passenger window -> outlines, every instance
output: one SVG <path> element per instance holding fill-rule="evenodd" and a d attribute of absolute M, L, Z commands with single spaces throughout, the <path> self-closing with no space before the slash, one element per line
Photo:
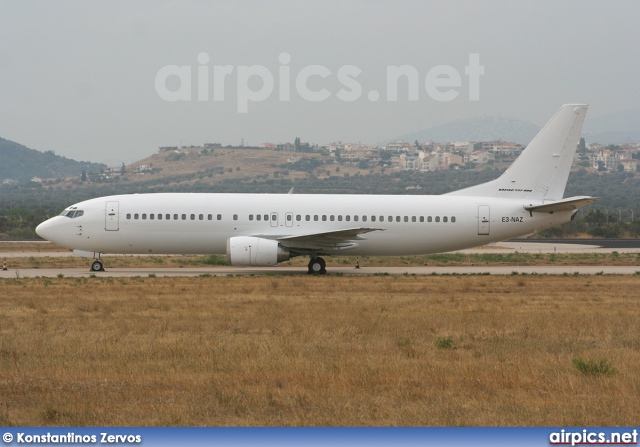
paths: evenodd
<path fill-rule="evenodd" d="M 286 216 L 286 220 L 289 222 L 293 221 L 292 220 L 292 216 L 291 214 L 287 214 Z"/>
<path fill-rule="evenodd" d="M 375 222 L 376 220 L 376 216 L 372 216 L 371 219 L 372 222 Z"/>
<path fill-rule="evenodd" d="M 186 220 L 187 218 L 186 214 L 182 214 L 182 220 Z"/>
<path fill-rule="evenodd" d="M 443 217 L 443 222 L 448 222 L 448 217 L 446 216 Z"/>
<path fill-rule="evenodd" d="M 456 217 L 454 216 L 451 217 L 451 222 L 454 223 L 456 222 Z"/>
<path fill-rule="evenodd" d="M 338 221 L 342 221 L 343 220 L 343 216 L 342 215 L 338 215 Z"/>
<path fill-rule="evenodd" d="M 154 220 L 154 216 L 155 218 L 154 214 L 150 214 L 150 217 L 149 215 L 150 220 Z"/>
<path fill-rule="evenodd" d="M 305 218 L 306 221 L 310 221 L 310 215 L 306 215 Z"/>
<path fill-rule="evenodd" d="M 408 222 L 409 221 L 408 216 L 404 216 L 404 222 Z"/>
<path fill-rule="evenodd" d="M 379 220 L 380 222 L 384 222 L 384 216 L 380 216 Z"/>
<path fill-rule="evenodd" d="M 424 222 L 424 216 L 420 216 L 419 220 L 420 222 Z"/>
<path fill-rule="evenodd" d="M 428 216 L 427 220 L 428 222 L 432 222 L 432 216 Z"/>
<path fill-rule="evenodd" d="M 191 214 L 190 217 L 191 220 L 195 220 L 195 214 Z"/>
<path fill-rule="evenodd" d="M 236 221 L 238 220 L 238 215 L 236 214 L 233 215 L 233 220 Z"/>
<path fill-rule="evenodd" d="M 171 215 L 170 214 L 166 214 L 165 217 L 166 220 L 170 220 L 171 219 Z"/>
<path fill-rule="evenodd" d="M 355 215 L 354 217 L 354 221 L 356 221 L 356 223 L 359 219 L 359 216 Z M 347 217 L 349 217 L 348 215 Z"/>
<path fill-rule="evenodd" d="M 330 216 L 330 221 L 334 221 L 335 220 L 335 216 L 333 215 Z"/>
<path fill-rule="evenodd" d="M 208 214 L 208 216 L 207 216 L 209 221 L 213 220 L 213 216 L 212 214 Z"/>
<path fill-rule="evenodd" d="M 222 220 L 222 216 L 221 214 L 217 214 L 217 219 L 218 221 Z"/>
<path fill-rule="evenodd" d="M 271 217 L 272 222 L 273 221 L 276 221 L 277 219 L 277 214 L 275 213 L 273 213 Z"/>
<path fill-rule="evenodd" d="M 178 220 L 179 218 L 178 214 L 174 214 L 173 217 L 174 215 L 173 219 L 175 220 Z"/>
<path fill-rule="evenodd" d="M 253 221 L 254 217 L 251 213 L 249 216 L 249 221 Z"/>
<path fill-rule="evenodd" d="M 396 222 L 400 222 L 401 221 L 401 217 L 400 216 L 396 216 Z"/>
<path fill-rule="evenodd" d="M 162 220 L 163 216 L 163 215 L 159 213 L 157 216 L 158 218 L 158 220 Z"/>
<path fill-rule="evenodd" d="M 412 216 L 412 222 L 416 222 L 417 218 L 416 220 L 416 216 Z"/>
<path fill-rule="evenodd" d="M 266 213 L 264 216 L 264 221 L 268 221 L 269 219 L 269 217 Z"/>
<path fill-rule="evenodd" d="M 257 221 L 261 221 L 262 220 L 262 216 L 258 214 L 257 216 L 256 214 L 256 219 Z"/>
<path fill-rule="evenodd" d="M 296 221 L 301 221 L 301 217 L 303 216 L 299 215 L 296 215 Z"/>
<path fill-rule="evenodd" d="M 131 214 L 129 213 L 126 214 L 126 219 L 130 220 L 131 218 Z"/>
<path fill-rule="evenodd" d="M 199 220 L 203 220 L 204 218 L 203 214 L 199 214 Z"/>
<path fill-rule="evenodd" d="M 393 216 L 388 216 L 388 222 L 393 222 Z"/>
<path fill-rule="evenodd" d="M 147 216 L 146 213 L 143 213 L 142 215 L 142 219 L 145 220 L 146 220 Z"/>
<path fill-rule="evenodd" d="M 440 222 L 440 216 L 436 216 L 435 218 L 435 222 Z"/>
<path fill-rule="evenodd" d="M 365 222 L 367 221 L 367 217 L 365 214 L 362 218 L 362 221 Z"/>
<path fill-rule="evenodd" d="M 135 220 L 139 219 L 139 215 L 137 212 L 135 215 L 134 213 L 134 218 Z"/>
<path fill-rule="evenodd" d="M 326 221 L 327 220 L 327 216 L 326 215 L 322 215 L 322 221 Z"/>
<path fill-rule="evenodd" d="M 314 215 L 314 221 L 318 221 L 319 219 L 318 220 L 318 215 Z"/>

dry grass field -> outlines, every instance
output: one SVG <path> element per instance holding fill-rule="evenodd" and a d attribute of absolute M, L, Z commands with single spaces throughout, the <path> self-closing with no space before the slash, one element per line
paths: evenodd
<path fill-rule="evenodd" d="M 285 426 L 461 426 L 636 425 L 640 408 L 640 313 L 638 276 L 517 276 L 502 277 L 484 276 L 258 277 L 18 279 L 0 280 L 0 425 Z"/>

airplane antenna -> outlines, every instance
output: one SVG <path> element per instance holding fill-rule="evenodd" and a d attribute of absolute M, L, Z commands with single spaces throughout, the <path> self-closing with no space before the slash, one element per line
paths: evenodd
<path fill-rule="evenodd" d="M 287 194 L 291 195 L 292 193 L 293 195 L 294 187 L 291 187 L 291 188 L 288 192 Z"/>

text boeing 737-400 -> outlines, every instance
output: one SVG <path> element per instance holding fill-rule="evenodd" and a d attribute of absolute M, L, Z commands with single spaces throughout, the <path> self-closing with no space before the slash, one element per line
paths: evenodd
<path fill-rule="evenodd" d="M 463 249 L 525 235 L 570 221 L 578 209 L 597 199 L 586 196 L 563 198 L 566 185 L 587 109 L 587 105 L 571 104 L 562 106 L 509 168 L 497 180 L 438 196 L 247 194 L 165 193 L 120 195 L 97 198 L 75 204 L 36 227 L 38 235 L 83 256 L 93 257 L 92 270 L 103 271 L 102 254 L 226 254 L 230 265 L 249 266 L 274 266 L 295 256 L 310 256 L 309 273 L 326 273 L 324 256 L 348 254 L 357 256 L 429 254 Z"/>

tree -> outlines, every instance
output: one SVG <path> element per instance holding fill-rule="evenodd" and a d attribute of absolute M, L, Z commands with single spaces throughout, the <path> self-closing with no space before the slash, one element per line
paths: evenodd
<path fill-rule="evenodd" d="M 581 137 L 579 143 L 577 147 L 577 152 L 582 154 L 586 153 L 586 146 L 585 139 Z"/>
<path fill-rule="evenodd" d="M 86 182 L 87 180 L 87 175 L 85 170 L 83 170 L 81 176 L 81 180 L 82 182 Z"/>
<path fill-rule="evenodd" d="M 125 175 L 126 170 L 125 172 L 125 165 L 123 161 L 120 172 L 122 176 L 124 173 Z"/>

